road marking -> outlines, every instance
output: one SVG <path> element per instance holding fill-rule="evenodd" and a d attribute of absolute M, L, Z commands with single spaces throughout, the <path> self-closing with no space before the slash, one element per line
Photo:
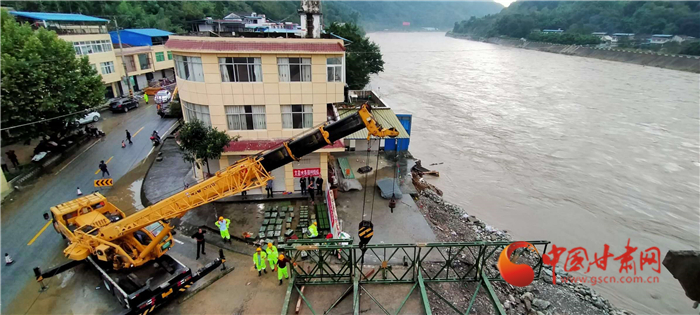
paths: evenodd
<path fill-rule="evenodd" d="M 67 167 L 74 161 L 84 153 L 95 145 L 99 142 L 99 141 L 100 140 L 96 141 L 91 145 L 74 158 L 69 162 L 62 168 L 53 175 L 57 175 Z"/>
<path fill-rule="evenodd" d="M 174 238 L 172 239 L 179 244 L 183 244 L 185 243 Z"/>
<path fill-rule="evenodd" d="M 143 130 L 145 126 L 143 127 L 142 127 L 136 132 L 135 132 L 132 136 L 133 139 L 139 132 Z"/>
<path fill-rule="evenodd" d="M 106 164 L 107 164 L 112 160 L 113 156 L 109 158 L 105 163 Z M 98 167 L 98 169 L 94 174 L 96 175 L 101 171 Z"/>
<path fill-rule="evenodd" d="M 48 221 L 42 229 L 29 241 L 27 245 L 32 245 L 33 243 L 45 230 L 52 222 L 53 221 Z"/>

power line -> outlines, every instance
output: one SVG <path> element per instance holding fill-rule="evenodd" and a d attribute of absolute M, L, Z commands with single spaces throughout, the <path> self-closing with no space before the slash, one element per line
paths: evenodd
<path fill-rule="evenodd" d="M 75 112 L 68 114 L 63 115 L 45 119 L 28 123 L 23 124 L 10 127 L 8 127 L 0 129 L 1 131 L 8 130 L 23 127 L 35 124 L 53 120 L 73 115 L 81 113 L 84 113 L 89 112 L 96 109 L 97 107 L 93 108 L 91 108 Z"/>

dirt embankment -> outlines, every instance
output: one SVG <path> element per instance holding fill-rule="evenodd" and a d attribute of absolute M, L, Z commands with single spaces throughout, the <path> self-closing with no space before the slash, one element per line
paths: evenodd
<path fill-rule="evenodd" d="M 553 285 L 551 267 L 545 266 L 542 278 L 523 288 L 513 286 L 504 282 L 492 282 L 493 287 L 507 313 L 514 314 L 548 315 L 553 314 L 606 314 L 615 315 L 632 314 L 631 312 L 615 308 L 610 302 L 588 286 L 581 284 L 562 282 L 558 278 Z M 419 193 L 413 197 L 427 219 L 439 240 L 447 242 L 484 241 L 511 241 L 511 236 L 505 231 L 497 229 L 471 216 L 464 209 L 445 201 L 437 192 L 434 186 L 421 181 L 416 187 Z M 440 284 L 441 293 L 459 308 L 466 309 L 475 288 L 474 284 L 455 282 Z M 474 312 L 478 314 L 495 314 L 487 294 L 479 294 L 476 299 Z M 428 294 L 435 314 L 452 314 L 453 310 L 435 295 Z M 487 274 L 497 273 L 496 260 L 501 251 L 496 251 L 487 265 Z M 520 259 L 532 266 L 536 257 L 524 251 Z M 455 266 L 455 270 L 465 272 L 469 265 L 467 261 L 459 266 Z M 556 275 L 565 277 L 569 275 L 558 265 Z"/>
<path fill-rule="evenodd" d="M 504 46 L 534 50 L 561 54 L 615 61 L 682 71 L 700 73 L 700 57 L 694 56 L 666 54 L 662 54 L 646 51 L 632 51 L 615 48 L 606 48 L 588 47 L 576 45 L 565 45 L 539 42 L 523 41 L 515 39 L 492 37 L 483 41 L 490 43 Z M 468 36 L 448 33 L 446 36 L 470 40 L 475 40 Z"/>

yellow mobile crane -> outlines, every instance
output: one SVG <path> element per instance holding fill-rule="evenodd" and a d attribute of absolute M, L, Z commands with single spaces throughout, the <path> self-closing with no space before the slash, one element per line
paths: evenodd
<path fill-rule="evenodd" d="M 331 124 L 327 124 L 310 130 L 294 139 L 285 141 L 277 147 L 243 159 L 203 181 L 131 215 L 127 216 L 100 194 L 96 193 L 51 207 L 54 229 L 70 241 L 63 253 L 73 261 L 89 260 L 102 274 L 105 286 L 120 298 L 120 302 L 128 308 L 138 304 L 140 309 L 158 304 L 166 297 L 153 293 L 178 287 L 184 283 L 192 283 L 221 264 L 210 264 L 195 274 L 189 275 L 188 269 L 165 253 L 173 246 L 172 227 L 167 220 L 181 217 L 187 212 L 204 204 L 245 191 L 264 186 L 272 178 L 271 171 L 311 153 L 364 128 L 368 128 L 368 134 L 378 137 L 397 137 L 399 132 L 394 128 L 385 129 L 372 117 L 370 105 L 364 104 L 358 112 Z M 42 273 L 35 270 L 38 279 L 54 275 L 49 272 Z M 157 276 L 159 266 L 169 270 L 161 277 Z M 156 279 L 151 282 L 166 281 L 162 284 L 156 283 L 144 284 L 143 279 Z M 121 276 L 112 276 L 109 272 L 123 272 Z M 167 275 L 183 274 L 174 278 Z M 148 264 L 154 261 L 158 264 Z"/>

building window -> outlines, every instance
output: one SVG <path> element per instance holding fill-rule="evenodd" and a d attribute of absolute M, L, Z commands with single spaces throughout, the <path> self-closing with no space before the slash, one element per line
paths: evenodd
<path fill-rule="evenodd" d="M 149 54 L 139 54 L 138 56 L 140 67 L 141 70 L 145 70 L 150 68 L 150 58 Z"/>
<path fill-rule="evenodd" d="M 254 106 L 248 105 L 243 106 L 225 106 L 228 125 L 228 130 L 253 130 L 266 129 L 266 121 L 265 106 L 263 105 Z"/>
<path fill-rule="evenodd" d="M 342 62 L 342 58 L 339 57 L 327 58 L 327 82 L 342 82 L 342 69 L 343 71 Z"/>
<path fill-rule="evenodd" d="M 109 62 L 102 62 L 100 63 L 101 69 L 102 74 L 110 74 L 115 72 L 115 70 L 114 65 L 112 61 L 107 61 Z"/>
<path fill-rule="evenodd" d="M 164 52 L 156 52 L 155 54 L 156 60 L 157 62 L 161 62 L 165 60 Z"/>
<path fill-rule="evenodd" d="M 280 82 L 311 82 L 311 58 L 278 58 L 279 78 Z"/>
<path fill-rule="evenodd" d="M 87 55 L 95 53 L 99 53 L 112 51 L 112 46 L 111 41 L 107 40 L 100 40 L 98 41 L 93 41 L 73 42 L 73 46 L 75 51 L 77 55 Z"/>
<path fill-rule="evenodd" d="M 228 57 L 224 58 L 219 58 L 220 69 L 222 82 L 262 82 L 262 78 L 261 59 L 254 57 Z"/>
<path fill-rule="evenodd" d="M 97 65 L 95 64 L 90 64 L 90 65 L 97 73 Z"/>
<path fill-rule="evenodd" d="M 187 80 L 191 81 L 204 82 L 204 77 L 202 63 L 200 57 L 179 56 L 175 56 L 175 62 L 177 75 L 181 78 Z"/>
<path fill-rule="evenodd" d="M 313 127 L 313 105 L 281 105 L 282 123 L 282 127 L 286 129 L 305 129 Z"/>
<path fill-rule="evenodd" d="M 168 60 L 172 60 L 173 58 L 172 52 L 170 51 L 168 51 L 167 54 Z"/>
<path fill-rule="evenodd" d="M 209 111 L 209 107 L 204 105 L 199 105 L 183 101 L 182 103 L 185 109 L 184 113 L 186 121 L 190 121 L 197 120 L 201 121 L 205 126 L 211 127 L 211 123 Z"/>

